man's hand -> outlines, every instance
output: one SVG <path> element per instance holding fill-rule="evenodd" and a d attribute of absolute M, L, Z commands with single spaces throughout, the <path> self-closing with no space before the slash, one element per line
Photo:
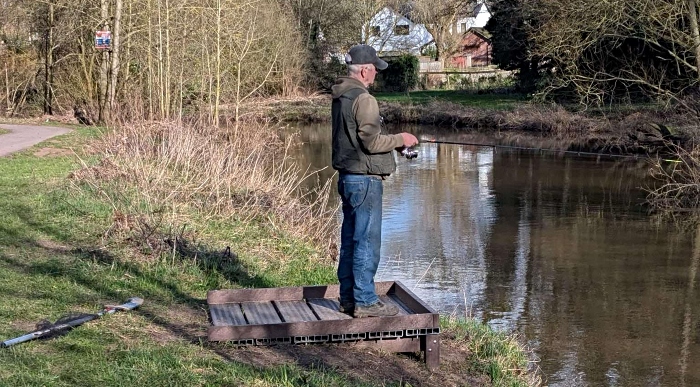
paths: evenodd
<path fill-rule="evenodd" d="M 418 139 L 412 134 L 404 132 L 400 133 L 403 139 L 403 146 L 406 147 L 412 147 L 418 144 Z"/>

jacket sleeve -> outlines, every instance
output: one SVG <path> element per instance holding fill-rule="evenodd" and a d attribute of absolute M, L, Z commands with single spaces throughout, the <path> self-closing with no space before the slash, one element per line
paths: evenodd
<path fill-rule="evenodd" d="M 403 139 L 400 134 L 390 135 L 382 135 L 379 111 L 376 99 L 368 93 L 363 93 L 357 97 L 353 104 L 353 113 L 358 125 L 358 136 L 363 147 L 370 153 L 385 153 L 399 147 L 403 146 Z"/>

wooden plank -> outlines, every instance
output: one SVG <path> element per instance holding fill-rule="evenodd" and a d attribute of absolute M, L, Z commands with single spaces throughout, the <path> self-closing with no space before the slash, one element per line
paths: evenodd
<path fill-rule="evenodd" d="M 215 304 L 236 302 L 277 301 L 288 301 L 301 300 L 311 298 L 339 298 L 339 285 L 326 285 L 322 286 L 285 287 L 275 288 L 233 289 L 215 290 L 209 291 L 207 295 L 207 302 L 210 304 Z"/>
<path fill-rule="evenodd" d="M 383 281 L 381 282 L 375 282 L 375 291 L 378 296 L 385 295 L 389 293 L 392 289 L 394 285 L 395 281 Z"/>
<path fill-rule="evenodd" d="M 304 301 L 273 301 L 282 316 L 282 322 L 294 322 L 317 321 L 318 319 L 308 304 Z"/>
<path fill-rule="evenodd" d="M 271 302 L 267 301 L 268 302 L 249 302 L 241 303 L 241 306 L 247 320 L 251 325 L 266 324 L 272 324 L 281 323 L 282 321 L 277 312 L 274 306 Z M 255 337 L 259 339 L 263 337 Z"/>
<path fill-rule="evenodd" d="M 430 306 L 425 303 L 399 281 L 395 281 L 390 292 L 393 294 L 402 302 L 415 313 L 429 313 L 438 314 Z"/>
<path fill-rule="evenodd" d="M 379 296 L 379 298 L 383 303 L 396 306 L 399 310 L 399 316 L 404 316 L 408 314 L 413 314 L 413 312 L 402 302 L 395 295 L 391 294 L 387 294 L 386 296 Z"/>
<path fill-rule="evenodd" d="M 241 309 L 241 305 L 237 303 L 233 303 L 231 304 L 226 304 L 210 305 L 209 307 L 212 324 L 221 326 L 226 325 L 247 325 L 245 318 Z"/>
<path fill-rule="evenodd" d="M 286 287 L 274 288 L 234 289 L 215 290 L 209 291 L 207 295 L 207 302 L 210 304 L 216 304 L 238 302 L 273 301 L 273 300 L 284 301 L 290 301 L 306 299 L 324 298 L 335 299 L 339 297 L 339 285 L 322 285 L 320 286 Z M 378 295 L 382 295 L 387 294 L 394 284 L 394 281 L 375 282 L 375 288 Z"/>
<path fill-rule="evenodd" d="M 333 299 L 319 298 L 314 299 L 309 299 L 308 302 L 309 305 L 318 316 L 322 320 L 339 320 L 352 319 L 352 316 L 339 312 L 339 302 Z"/>
<path fill-rule="evenodd" d="M 356 318 L 350 318 L 341 320 L 327 321 L 318 321 L 256 325 L 234 326 L 210 326 L 208 330 L 208 338 L 212 341 L 220 341 L 248 339 L 254 339 L 286 337 L 343 334 L 373 332 L 396 331 L 410 329 L 434 328 L 433 314 L 412 314 L 404 316 Z"/>

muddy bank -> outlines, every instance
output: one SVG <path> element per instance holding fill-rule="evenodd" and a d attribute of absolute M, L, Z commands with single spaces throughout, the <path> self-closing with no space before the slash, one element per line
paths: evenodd
<path fill-rule="evenodd" d="M 458 133 L 478 137 L 491 144 L 522 146 L 526 147 L 539 146 L 544 142 L 553 149 L 602 153 L 627 154 L 654 154 L 665 150 L 665 140 L 671 140 L 677 143 L 688 143 L 700 137 L 697 120 L 672 111 L 655 110 L 650 108 L 607 111 L 572 112 L 560 106 L 550 106 L 525 103 L 508 110 L 476 108 L 446 101 L 437 100 L 423 104 L 411 104 L 380 101 L 379 105 L 381 113 L 390 125 L 409 124 L 422 124 L 454 129 Z M 277 122 L 325 122 L 330 120 L 330 108 L 331 100 L 329 95 L 315 95 L 307 97 L 269 101 L 257 101 L 246 108 L 245 120 L 271 120 Z"/>

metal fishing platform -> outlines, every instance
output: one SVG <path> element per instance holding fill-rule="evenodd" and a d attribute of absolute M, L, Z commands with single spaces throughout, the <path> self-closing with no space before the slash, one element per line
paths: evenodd
<path fill-rule="evenodd" d="M 379 348 L 392 352 L 423 352 L 426 366 L 432 370 L 439 366 L 440 339 L 439 314 L 421 300 L 398 281 L 375 282 L 376 292 L 384 303 L 396 305 L 399 309 L 399 314 L 391 317 L 376 317 L 354 318 L 338 311 L 339 285 L 225 290 L 211 290 L 207 296 L 211 324 L 208 329 L 208 341 L 224 341 L 243 346 L 253 345 L 333 343 Z"/>

